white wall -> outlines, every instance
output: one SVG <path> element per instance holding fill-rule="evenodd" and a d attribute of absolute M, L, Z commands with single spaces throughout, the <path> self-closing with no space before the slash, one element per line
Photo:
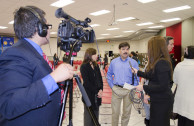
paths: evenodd
<path fill-rule="evenodd" d="M 148 38 L 138 41 L 129 41 L 131 40 L 125 41 L 111 41 L 108 43 L 104 41 L 99 41 L 97 42 L 98 44 L 99 51 L 102 57 L 104 57 L 105 51 L 113 51 L 113 53 L 119 53 L 119 51 L 118 47 L 121 42 L 128 42 L 130 45 L 130 52 L 133 51 L 138 51 L 140 53 L 147 53 L 147 43 L 149 39 L 150 38 Z M 52 60 L 54 53 L 57 53 L 57 39 L 55 38 L 50 38 L 50 46 L 49 48 L 49 44 L 42 46 L 42 48 L 45 54 Z M 83 57 L 86 49 L 89 48 L 93 48 L 97 49 L 97 47 L 96 43 L 83 43 L 80 51 L 78 52 L 77 57 L 74 58 L 74 60 L 83 60 Z M 60 60 L 62 60 L 62 58 L 64 54 L 65 53 L 58 48 L 58 55 L 60 56 Z M 60 55 L 61 52 L 61 57 Z"/>
<path fill-rule="evenodd" d="M 185 47 L 190 45 L 194 45 L 194 17 L 191 18 L 186 20 L 182 22 L 182 43 L 181 50 L 183 56 L 183 52 L 185 51 L 183 51 Z"/>
<path fill-rule="evenodd" d="M 166 35 L 166 28 L 164 29 L 162 29 L 159 34 L 159 36 L 161 36 L 165 37 Z"/>

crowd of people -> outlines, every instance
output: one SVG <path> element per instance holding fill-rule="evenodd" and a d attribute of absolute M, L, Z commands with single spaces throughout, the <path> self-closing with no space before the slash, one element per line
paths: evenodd
<path fill-rule="evenodd" d="M 0 126 L 57 126 L 61 105 L 61 90 L 57 83 L 73 78 L 73 67 L 67 63 L 60 64 L 55 70 L 51 67 L 48 59 L 44 54 L 41 48 L 41 46 L 49 43 L 49 38 L 50 32 L 49 27 L 50 26 L 45 18 L 45 12 L 37 7 L 31 6 L 24 7 L 21 7 L 14 12 L 14 30 L 17 37 L 19 39 L 17 43 L 3 52 L 0 56 Z M 194 85 L 193 84 L 194 80 L 193 76 L 194 72 L 194 46 L 186 46 L 184 54 L 184 60 L 176 65 L 174 57 L 169 55 L 174 46 L 174 39 L 170 37 L 153 36 L 148 42 L 148 63 L 143 71 L 139 71 L 138 58 L 138 52 L 132 52 L 129 55 L 130 46 L 128 42 L 120 43 L 118 48 L 120 56 L 112 60 L 108 66 L 107 79 L 109 85 L 112 90 L 112 99 L 111 103 L 112 113 L 112 126 L 118 126 L 121 106 L 121 102 L 123 102 L 121 121 L 121 126 L 127 126 L 130 120 L 132 104 L 129 95 L 130 90 L 123 88 L 124 84 L 136 86 L 135 87 L 137 91 L 144 91 L 144 101 L 147 106 L 146 111 L 146 117 L 145 122 L 146 126 L 170 126 L 170 118 L 172 111 L 178 114 L 178 126 L 194 126 L 194 100 L 190 97 L 192 97 Z M 85 52 L 84 58 L 80 70 L 83 80 L 83 85 L 89 98 L 96 117 L 99 118 L 99 108 L 101 104 L 103 93 L 103 82 L 100 70 L 100 68 L 97 63 L 97 51 L 93 48 L 88 48 Z M 95 125 L 85 105 L 84 108 L 84 126 L 93 126 Z M 177 90 L 174 96 L 171 87 L 174 82 L 177 86 Z M 108 64 L 108 58 L 105 53 L 104 62 L 104 69 Z M 55 53 L 54 60 L 56 65 L 59 60 Z M 139 77 L 143 78 L 139 85 L 140 79 L 134 77 L 135 73 Z M 64 54 L 63 62 L 67 62 L 67 58 Z"/>

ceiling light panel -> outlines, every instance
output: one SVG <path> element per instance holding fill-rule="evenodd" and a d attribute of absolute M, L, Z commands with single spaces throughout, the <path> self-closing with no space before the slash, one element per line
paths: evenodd
<path fill-rule="evenodd" d="M 123 31 L 123 33 L 135 32 L 132 30 L 128 31 Z"/>
<path fill-rule="evenodd" d="M 92 27 L 96 27 L 101 25 L 98 24 L 94 24 L 90 25 Z"/>
<path fill-rule="evenodd" d="M 118 36 L 113 36 L 116 37 L 122 37 L 124 35 L 116 35 Z"/>
<path fill-rule="evenodd" d="M 159 22 L 168 22 L 182 20 L 179 18 L 174 18 L 170 19 L 162 20 Z"/>
<path fill-rule="evenodd" d="M 58 0 L 58 1 L 51 4 L 50 6 L 58 7 L 62 7 L 66 6 L 75 2 L 76 1 L 68 0 Z"/>
<path fill-rule="evenodd" d="M 0 26 L 0 29 L 6 29 L 8 27 L 3 26 Z"/>
<path fill-rule="evenodd" d="M 160 25 L 158 26 L 152 26 L 147 28 L 163 28 L 165 26 Z"/>
<path fill-rule="evenodd" d="M 100 34 L 106 36 L 111 34 Z"/>
<path fill-rule="evenodd" d="M 168 13 L 182 10 L 188 9 L 192 8 L 190 6 L 187 5 L 183 6 L 167 9 L 162 11 Z"/>
<path fill-rule="evenodd" d="M 127 17 L 125 18 L 119 19 L 116 21 L 126 21 L 136 19 L 133 17 Z"/>
<path fill-rule="evenodd" d="M 9 24 L 14 24 L 14 21 L 13 20 L 8 23 Z"/>
<path fill-rule="evenodd" d="M 106 29 L 109 30 L 116 30 L 120 28 L 108 28 L 110 29 Z"/>
<path fill-rule="evenodd" d="M 142 26 L 154 24 L 151 22 L 145 22 L 147 23 L 135 24 L 138 26 Z"/>
<path fill-rule="evenodd" d="M 157 1 L 155 0 L 136 0 L 139 2 L 143 3 L 147 3 Z"/>
<path fill-rule="evenodd" d="M 97 16 L 109 13 L 111 12 L 108 10 L 101 10 L 96 12 L 90 13 L 90 15 Z"/>

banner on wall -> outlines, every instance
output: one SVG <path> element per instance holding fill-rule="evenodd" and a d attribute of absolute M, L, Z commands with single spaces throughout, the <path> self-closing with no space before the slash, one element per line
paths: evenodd
<path fill-rule="evenodd" d="M 12 37 L 2 37 L 1 40 L 2 43 L 1 44 L 2 48 L 1 46 L 1 54 L 2 52 L 3 51 L 10 47 L 14 44 L 14 38 Z"/>

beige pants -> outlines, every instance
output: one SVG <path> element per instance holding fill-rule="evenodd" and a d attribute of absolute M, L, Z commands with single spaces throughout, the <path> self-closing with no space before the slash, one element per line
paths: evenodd
<path fill-rule="evenodd" d="M 129 94 L 130 90 L 122 88 L 117 86 L 113 86 L 112 91 L 112 99 L 111 103 L 112 109 L 112 126 L 118 126 L 119 117 L 120 113 L 121 106 L 121 102 L 123 99 L 123 111 L 121 119 L 121 126 L 127 126 L 128 124 L 131 112 L 131 106 L 132 106 L 131 102 L 129 98 Z"/>

